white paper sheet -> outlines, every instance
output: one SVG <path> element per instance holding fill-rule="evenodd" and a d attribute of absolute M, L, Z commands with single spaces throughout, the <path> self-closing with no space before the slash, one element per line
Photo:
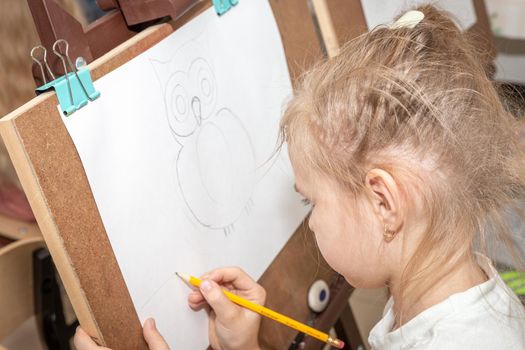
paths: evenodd
<path fill-rule="evenodd" d="M 386 1 L 382 0 L 362 0 L 362 4 L 365 17 L 369 30 L 381 24 L 390 24 L 396 16 L 402 14 L 402 12 L 412 8 L 416 6 L 430 3 L 438 7 L 451 13 L 455 18 L 462 29 L 465 30 L 471 27 L 477 20 L 475 9 L 472 0 L 390 0 Z"/>
<path fill-rule="evenodd" d="M 102 219 L 140 320 L 155 316 L 160 330 L 173 349 L 204 349 L 207 345 L 207 318 L 204 312 L 194 313 L 187 306 L 188 287 L 174 276 L 175 271 L 198 275 L 218 266 L 239 265 L 255 278 L 260 276 L 289 238 L 308 211 L 293 190 L 293 178 L 286 152 L 268 162 L 275 148 L 282 105 L 293 94 L 279 33 L 267 0 L 250 0 L 241 2 L 221 18 L 210 9 L 149 50 L 94 83 L 102 97 L 63 120 L 76 145 L 84 166 Z"/>

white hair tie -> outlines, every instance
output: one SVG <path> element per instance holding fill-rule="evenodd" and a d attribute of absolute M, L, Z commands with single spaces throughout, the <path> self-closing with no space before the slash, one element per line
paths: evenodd
<path fill-rule="evenodd" d="M 389 26 L 390 29 L 408 28 L 411 29 L 413 28 L 425 18 L 424 13 L 420 11 L 415 10 L 411 10 L 402 15 L 399 19 Z"/>

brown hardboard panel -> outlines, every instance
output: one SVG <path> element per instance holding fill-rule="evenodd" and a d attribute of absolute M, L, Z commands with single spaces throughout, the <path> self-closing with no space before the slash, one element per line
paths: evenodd
<path fill-rule="evenodd" d="M 36 98 L 4 118 L 0 123 L 0 130 L 40 226 L 45 239 L 78 317 L 84 328 L 102 343 L 115 349 L 145 349 L 140 324 L 102 223 L 78 154 L 57 112 L 55 94 L 45 94 Z M 304 235 L 296 233 L 261 279 L 261 283 L 269 290 L 268 303 L 283 312 L 304 319 L 306 314 L 306 291 L 316 276 L 319 263 L 314 257 L 318 256 L 315 246 L 305 249 Z M 280 30 L 293 82 L 308 67 L 321 57 L 321 52 L 307 5 L 305 0 L 272 0 L 271 4 Z M 169 24 L 149 29 L 116 48 L 90 65 L 94 81 L 157 43 L 174 30 Z M 268 348 L 283 348 L 294 336 L 293 332 L 281 326 L 274 328 L 263 323 L 262 338 L 267 339 Z M 174 28 L 203 10 L 202 6 L 175 24 Z M 329 279 L 333 273 L 325 267 L 319 275 Z M 277 292 L 276 285 L 287 286 Z M 283 340 L 274 345 L 274 338 Z M 283 278 L 288 280 L 290 284 L 282 283 Z M 290 303 L 290 298 L 297 301 Z"/>

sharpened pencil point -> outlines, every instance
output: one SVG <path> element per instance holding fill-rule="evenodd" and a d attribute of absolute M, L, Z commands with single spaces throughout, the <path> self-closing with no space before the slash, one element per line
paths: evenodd
<path fill-rule="evenodd" d="M 176 272 L 174 273 L 180 278 L 186 282 L 189 282 L 190 278 L 188 275 L 182 273 Z"/>

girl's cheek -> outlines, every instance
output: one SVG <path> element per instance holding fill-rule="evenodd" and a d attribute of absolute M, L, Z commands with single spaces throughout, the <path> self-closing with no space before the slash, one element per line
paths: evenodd
<path fill-rule="evenodd" d="M 317 226 L 316 221 L 315 208 L 313 208 L 308 220 L 308 225 L 311 231 L 315 233 L 316 232 L 316 228 Z"/>

